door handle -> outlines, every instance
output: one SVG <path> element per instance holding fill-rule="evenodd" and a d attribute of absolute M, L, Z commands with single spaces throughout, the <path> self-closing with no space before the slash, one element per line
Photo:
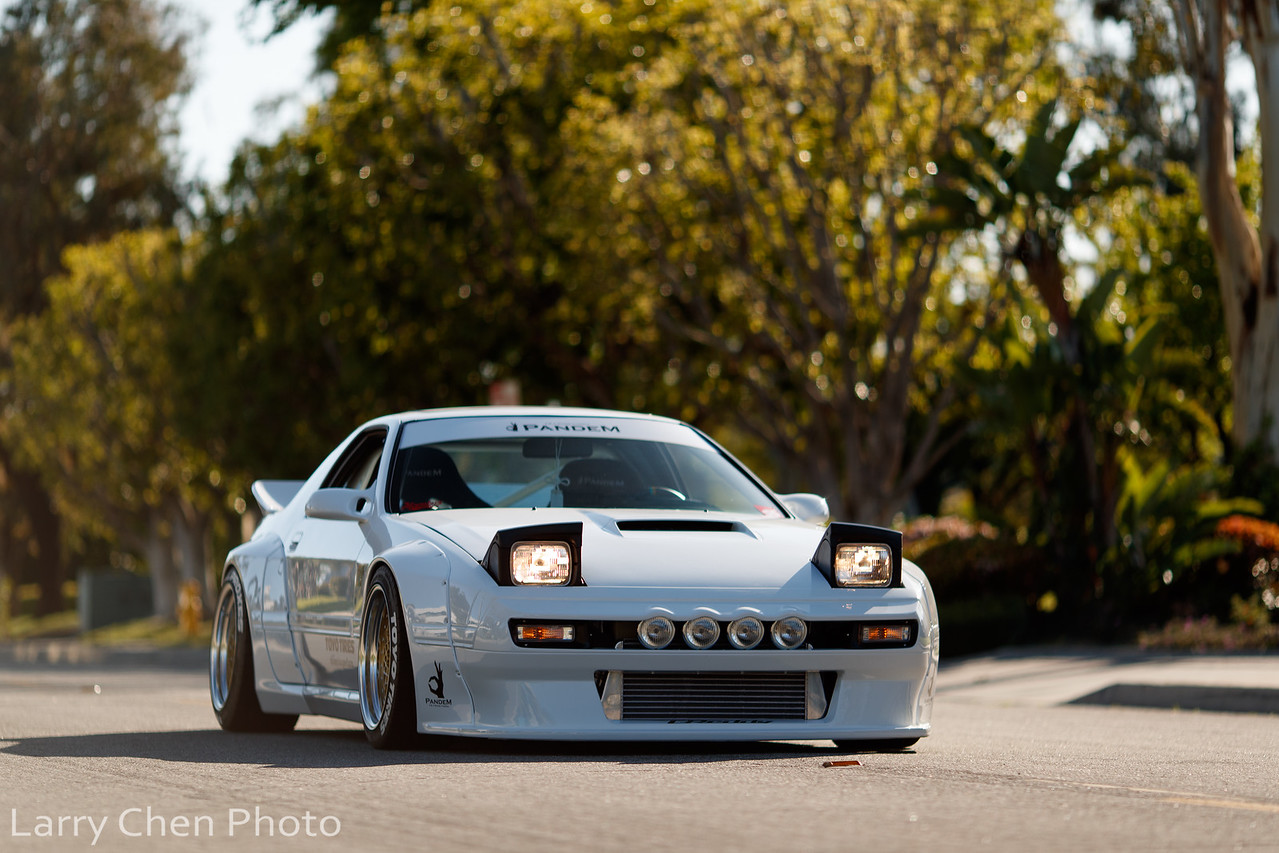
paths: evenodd
<path fill-rule="evenodd" d="M 296 550 L 304 536 L 301 531 L 294 533 L 289 542 L 288 550 L 291 552 Z"/>

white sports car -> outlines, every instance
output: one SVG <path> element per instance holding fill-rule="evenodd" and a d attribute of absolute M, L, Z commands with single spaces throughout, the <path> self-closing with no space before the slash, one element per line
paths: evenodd
<path fill-rule="evenodd" d="M 937 607 L 925 574 L 901 557 L 901 534 L 883 528 L 827 522 L 826 502 L 813 495 L 778 496 L 710 438 L 684 423 L 660 417 L 583 409 L 514 407 L 421 411 L 379 418 L 357 429 L 304 481 L 258 481 L 253 490 L 266 515 L 251 540 L 228 554 L 214 625 L 210 673 L 212 704 L 223 729 L 288 730 L 304 712 L 360 721 L 374 747 L 402 747 L 426 733 L 519 738 L 610 740 L 831 740 L 846 749 L 903 749 L 929 733 L 939 638 Z"/>

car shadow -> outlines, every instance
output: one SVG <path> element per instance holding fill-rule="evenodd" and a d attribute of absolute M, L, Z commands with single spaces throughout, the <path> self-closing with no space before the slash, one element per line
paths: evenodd
<path fill-rule="evenodd" d="M 349 768 L 412 765 L 574 762 L 631 765 L 658 765 L 797 758 L 834 758 L 855 754 L 857 750 L 839 749 L 826 742 L 701 743 L 663 742 L 638 743 L 488 740 L 454 737 L 423 737 L 413 750 L 381 751 L 373 749 L 359 730 L 305 730 L 282 734 L 231 733 L 215 730 L 91 734 L 10 739 L 0 750 L 0 754 L 42 758 L 130 758 L 202 764 L 236 764 L 295 769 Z"/>

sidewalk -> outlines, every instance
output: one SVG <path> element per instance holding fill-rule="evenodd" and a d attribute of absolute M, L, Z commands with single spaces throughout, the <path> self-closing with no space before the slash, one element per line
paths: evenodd
<path fill-rule="evenodd" d="M 1032 647 L 1002 650 L 984 656 L 941 662 L 937 691 L 939 701 L 957 701 L 1010 706 L 1049 706 L 1067 704 L 1107 705 L 1246 713 L 1279 713 L 1279 654 L 1195 655 L 1144 652 L 1127 648 L 1069 648 Z"/>
<path fill-rule="evenodd" d="M 0 667 L 54 667 L 70 669 L 126 669 L 131 668 L 206 671 L 209 665 L 209 652 L 207 648 L 159 648 L 145 645 L 129 646 L 98 646 L 74 638 L 56 639 L 24 640 L 0 643 Z"/>

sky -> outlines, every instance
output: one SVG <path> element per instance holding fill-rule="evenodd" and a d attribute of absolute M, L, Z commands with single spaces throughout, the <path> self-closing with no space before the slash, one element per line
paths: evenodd
<path fill-rule="evenodd" d="M 272 27 L 269 10 L 250 10 L 247 0 L 170 0 L 187 18 L 194 34 L 188 59 L 194 85 L 180 113 L 183 174 L 219 186 L 225 181 L 234 151 L 244 139 L 272 142 L 284 129 L 300 124 L 305 115 L 306 105 L 319 99 L 320 85 L 313 75 L 315 47 L 326 19 L 306 17 L 284 33 L 264 40 Z"/>

